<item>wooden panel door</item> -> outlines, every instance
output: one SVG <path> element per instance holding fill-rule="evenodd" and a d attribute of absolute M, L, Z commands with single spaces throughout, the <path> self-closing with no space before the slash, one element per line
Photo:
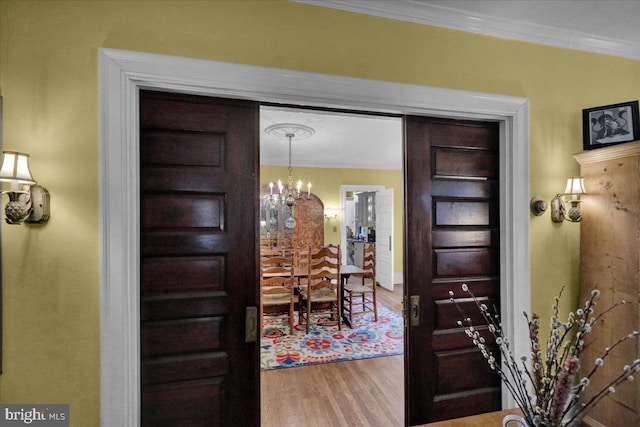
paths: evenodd
<path fill-rule="evenodd" d="M 485 304 L 498 307 L 499 290 L 498 127 L 497 123 L 489 123 L 414 117 L 406 117 L 405 173 L 406 197 L 405 299 L 408 306 L 405 384 L 407 404 L 407 420 L 413 425 L 460 417 L 500 409 L 501 399 L 499 380 L 456 322 L 462 318 L 459 311 L 449 299 L 449 290 L 455 291 L 459 303 L 476 324 L 480 322 L 475 306 L 460 290 L 462 283 L 466 283 Z M 418 323 L 411 321 L 412 302 L 417 302 Z"/>
<path fill-rule="evenodd" d="M 394 264 L 393 235 L 394 213 L 394 188 L 377 191 L 375 200 L 376 217 L 375 221 L 376 241 L 376 263 L 375 267 L 376 275 L 376 282 L 382 287 L 393 292 L 394 286 Z"/>
<path fill-rule="evenodd" d="M 140 231 L 141 235 L 141 414 L 143 426 L 184 426 L 259 425 L 259 405 L 258 348 L 256 343 L 245 343 L 245 306 L 256 306 L 257 260 L 257 235 L 256 231 L 258 150 L 258 104 L 251 102 L 144 91 L 140 93 L 141 185 Z"/>

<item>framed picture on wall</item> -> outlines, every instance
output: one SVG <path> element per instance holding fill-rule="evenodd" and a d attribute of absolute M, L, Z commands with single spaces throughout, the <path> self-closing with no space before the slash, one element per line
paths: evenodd
<path fill-rule="evenodd" d="M 640 125 L 638 105 L 638 100 L 634 101 L 586 109 L 583 110 L 583 146 L 585 150 L 589 150 L 636 140 L 640 139 Z"/>

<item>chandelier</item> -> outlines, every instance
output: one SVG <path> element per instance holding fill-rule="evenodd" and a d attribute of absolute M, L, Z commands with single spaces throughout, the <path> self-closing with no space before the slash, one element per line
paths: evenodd
<path fill-rule="evenodd" d="M 270 126 L 265 129 L 265 133 L 277 139 L 284 140 L 288 140 L 288 176 L 285 184 L 279 179 L 277 183 L 277 188 L 274 189 L 274 182 L 269 183 L 270 193 L 267 197 L 267 202 L 271 207 L 286 206 L 293 208 L 304 194 L 302 190 L 303 184 L 300 179 L 294 186 L 292 162 L 292 140 L 303 140 L 309 138 L 315 133 L 314 129 L 306 125 L 286 123 L 284 124 L 275 124 Z M 311 183 L 306 184 L 306 193 L 307 197 L 310 195 Z"/>

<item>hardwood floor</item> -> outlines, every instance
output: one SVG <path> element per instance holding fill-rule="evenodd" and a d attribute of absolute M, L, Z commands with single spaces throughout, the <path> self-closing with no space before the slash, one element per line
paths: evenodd
<path fill-rule="evenodd" d="M 376 294 L 378 301 L 384 304 L 399 313 L 402 313 L 403 303 L 403 288 L 402 284 L 395 284 L 394 287 L 394 291 L 392 292 L 380 287 L 377 288 Z"/>
<path fill-rule="evenodd" d="M 262 425 L 267 427 L 308 426 L 324 427 L 329 426 L 404 426 L 404 370 L 403 355 L 393 356 L 267 371 L 261 373 Z M 377 293 L 378 301 L 399 312 L 402 310 L 402 285 L 396 285 L 393 293 L 379 287 Z"/>

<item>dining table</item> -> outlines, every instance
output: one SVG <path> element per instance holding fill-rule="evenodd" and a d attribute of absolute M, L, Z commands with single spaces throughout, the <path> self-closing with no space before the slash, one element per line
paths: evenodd
<path fill-rule="evenodd" d="M 341 285 L 344 285 L 348 280 L 351 275 L 356 274 L 362 274 L 366 272 L 366 271 L 359 267 L 354 265 L 341 265 L 340 268 Z M 294 267 L 293 276 L 296 278 L 304 278 L 308 276 L 308 268 L 304 267 L 299 267 Z M 264 277 L 274 277 L 280 275 L 282 273 L 264 273 Z"/>
<path fill-rule="evenodd" d="M 420 425 L 420 427 L 500 427 L 505 416 L 510 415 L 521 415 L 522 413 L 519 409 L 511 409 L 486 413 L 454 419 L 432 423 Z M 515 423 L 511 423 L 512 426 L 515 426 Z"/>
<path fill-rule="evenodd" d="M 342 303 L 344 295 L 343 289 L 350 276 L 356 274 L 363 274 L 367 271 L 358 266 L 349 264 L 340 265 L 340 282 L 338 287 L 339 303 L 338 301 L 339 309 L 339 314 L 343 321 L 351 328 L 352 324 L 350 318 L 343 315 L 343 310 Z M 304 278 L 308 276 L 308 267 L 294 267 L 293 276 L 297 279 L 295 283 L 299 283 L 300 279 Z M 279 273 L 265 273 L 263 277 L 272 277 L 280 275 Z"/>

